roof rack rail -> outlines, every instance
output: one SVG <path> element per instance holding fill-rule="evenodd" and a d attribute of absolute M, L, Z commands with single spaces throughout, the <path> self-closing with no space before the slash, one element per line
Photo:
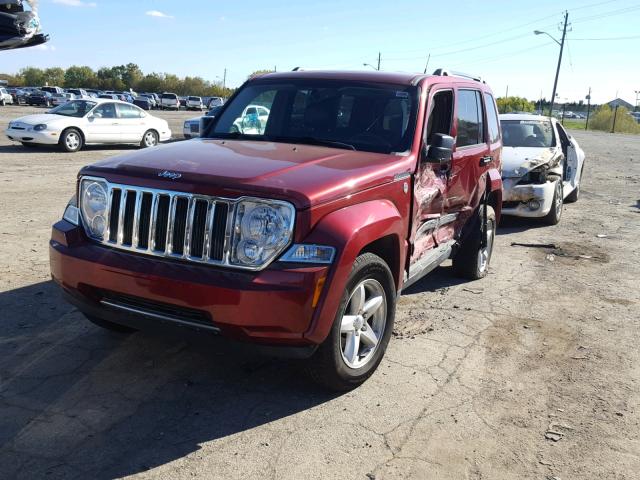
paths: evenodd
<path fill-rule="evenodd" d="M 479 82 L 486 83 L 483 79 L 479 76 L 468 74 L 462 72 L 450 70 L 439 68 L 433 72 L 433 75 L 438 76 L 454 76 L 466 78 Z"/>

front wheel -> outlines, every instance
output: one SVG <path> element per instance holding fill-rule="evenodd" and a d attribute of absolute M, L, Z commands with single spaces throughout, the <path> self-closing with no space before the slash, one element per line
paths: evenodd
<path fill-rule="evenodd" d="M 490 206 L 486 206 L 486 231 L 483 232 L 484 206 L 481 205 L 478 210 L 477 219 L 473 227 L 473 231 L 469 232 L 453 259 L 453 269 L 456 275 L 466 279 L 475 280 L 485 277 L 487 275 L 494 245 L 496 226 L 496 219 L 494 209 Z"/>
<path fill-rule="evenodd" d="M 62 150 L 68 152 L 77 152 L 82 148 L 83 144 L 83 140 L 82 136 L 79 131 L 74 128 L 69 128 L 63 132 L 60 138 L 59 143 Z"/>
<path fill-rule="evenodd" d="M 338 391 L 350 390 L 362 384 L 373 374 L 383 357 L 393 329 L 396 296 L 395 285 L 390 269 L 381 258 L 371 253 L 366 253 L 359 256 L 354 263 L 339 308 L 329 335 L 316 352 L 308 361 L 308 371 L 314 380 L 327 388 Z"/>
<path fill-rule="evenodd" d="M 148 130 L 143 136 L 140 146 L 143 148 L 146 148 L 156 146 L 158 143 L 158 133 L 153 130 Z"/>
<path fill-rule="evenodd" d="M 555 225 L 559 223 L 562 215 L 563 203 L 563 184 L 562 179 L 558 179 L 555 186 L 553 199 L 551 208 L 549 212 L 544 218 L 544 222 L 550 225 Z"/>

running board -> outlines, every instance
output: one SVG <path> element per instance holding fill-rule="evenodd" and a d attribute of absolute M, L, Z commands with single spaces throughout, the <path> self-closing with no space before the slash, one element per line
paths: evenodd
<path fill-rule="evenodd" d="M 451 241 L 439 246 L 424 255 L 420 260 L 410 267 L 410 276 L 405 275 L 402 290 L 407 288 L 429 273 L 450 257 L 455 241 Z"/>

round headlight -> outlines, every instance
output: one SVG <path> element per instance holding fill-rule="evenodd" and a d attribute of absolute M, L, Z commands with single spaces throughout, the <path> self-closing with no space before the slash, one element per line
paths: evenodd
<path fill-rule="evenodd" d="M 234 255 L 232 255 L 232 263 L 252 267 L 262 266 L 273 260 L 291 241 L 295 208 L 287 202 L 243 200 L 237 205 L 234 235 Z"/>
<path fill-rule="evenodd" d="M 97 238 L 102 238 L 106 227 L 106 222 L 105 215 L 107 204 L 107 198 L 106 185 L 100 182 L 93 180 L 83 180 L 82 184 L 81 201 L 81 210 L 84 221 L 90 235 Z"/>

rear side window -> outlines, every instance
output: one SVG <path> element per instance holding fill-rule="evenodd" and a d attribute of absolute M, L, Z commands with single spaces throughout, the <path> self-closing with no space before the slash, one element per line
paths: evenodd
<path fill-rule="evenodd" d="M 119 117 L 124 119 L 129 118 L 142 118 L 142 111 L 139 109 L 131 105 L 119 104 L 117 105 L 118 109 Z"/>
<path fill-rule="evenodd" d="M 175 94 L 162 94 L 161 98 L 164 99 L 171 99 L 175 100 L 177 99 L 177 95 Z"/>
<path fill-rule="evenodd" d="M 483 143 L 484 134 L 482 105 L 480 92 L 473 90 L 458 90 L 457 93 L 458 128 L 456 146 L 461 147 L 475 145 Z"/>
<path fill-rule="evenodd" d="M 499 140 L 500 136 L 500 132 L 497 113 L 493 96 L 487 93 L 484 94 L 487 112 L 487 119 L 488 131 L 490 143 L 494 143 Z"/>

